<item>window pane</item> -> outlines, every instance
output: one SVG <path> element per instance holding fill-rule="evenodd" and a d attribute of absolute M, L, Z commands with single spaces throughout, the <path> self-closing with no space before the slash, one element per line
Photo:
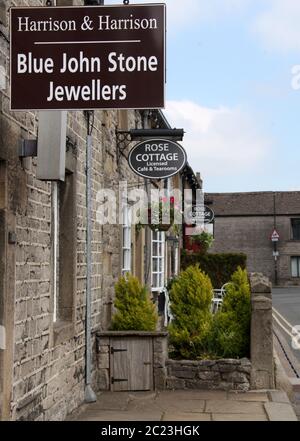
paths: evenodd
<path fill-rule="evenodd" d="M 291 219 L 292 233 L 292 239 L 296 240 L 300 240 L 300 220 L 299 218 L 297 219 Z"/>
<path fill-rule="evenodd" d="M 159 287 L 163 288 L 164 285 L 163 274 L 160 274 Z"/>
<path fill-rule="evenodd" d="M 126 247 L 126 230 L 127 229 L 123 228 L 123 248 Z"/>
<path fill-rule="evenodd" d="M 161 259 L 160 258 L 158 264 L 159 262 L 159 267 L 158 265 L 159 269 L 158 269 L 161 273 L 163 270 L 163 260 Z"/>
<path fill-rule="evenodd" d="M 291 267 L 292 277 L 299 277 L 299 270 L 300 258 L 298 257 L 292 257 L 291 260 Z"/>
<path fill-rule="evenodd" d="M 153 264 L 152 271 L 154 272 L 158 272 L 158 261 L 155 257 L 153 260 Z"/>
<path fill-rule="evenodd" d="M 157 274 L 153 274 L 152 284 L 153 288 L 157 288 L 158 286 L 158 282 L 157 284 L 158 279 L 158 275 Z"/>
<path fill-rule="evenodd" d="M 153 234 L 152 238 L 153 236 L 153 241 L 157 241 L 158 240 L 158 236 L 159 232 L 155 231 L 154 230 L 152 234 Z"/>

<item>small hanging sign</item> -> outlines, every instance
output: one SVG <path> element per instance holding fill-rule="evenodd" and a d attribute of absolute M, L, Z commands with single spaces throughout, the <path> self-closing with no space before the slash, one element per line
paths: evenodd
<path fill-rule="evenodd" d="M 152 139 L 150 140 L 144 141 L 136 145 L 131 151 L 129 155 L 128 161 L 131 168 L 136 174 L 145 178 L 154 179 L 166 179 L 180 172 L 186 164 L 187 160 L 187 156 L 185 151 L 181 145 L 173 141 L 162 139 Z"/>

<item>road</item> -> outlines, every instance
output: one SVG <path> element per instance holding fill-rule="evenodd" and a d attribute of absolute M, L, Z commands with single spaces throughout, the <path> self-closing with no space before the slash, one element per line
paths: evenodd
<path fill-rule="evenodd" d="M 300 325 L 300 287 L 295 288 L 290 287 L 288 288 L 273 288 L 273 323 L 275 335 L 277 336 L 274 341 L 277 353 L 280 359 L 287 376 L 291 377 L 300 376 L 300 348 L 295 350 L 292 346 L 292 339 L 296 337 L 293 333 L 293 327 L 298 325 Z M 292 400 L 293 400 L 294 409 L 300 421 L 300 392 L 295 392 Z M 300 327 L 298 333 L 297 340 L 300 347 Z"/>
<path fill-rule="evenodd" d="M 280 331 L 286 342 L 293 356 L 297 360 L 298 364 L 297 368 L 300 372 L 300 287 L 289 287 L 287 288 L 273 288 L 274 327 Z M 292 328 L 295 326 L 299 326 L 299 336 L 298 341 L 299 345 L 299 349 L 294 349 L 292 346 L 292 340 L 294 336 Z"/>

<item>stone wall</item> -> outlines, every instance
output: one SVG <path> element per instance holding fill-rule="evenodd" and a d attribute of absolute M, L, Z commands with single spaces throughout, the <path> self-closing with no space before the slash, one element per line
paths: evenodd
<path fill-rule="evenodd" d="M 5 263 L 4 288 L 0 292 L 0 324 L 6 327 L 7 350 L 0 352 L 0 419 L 27 420 L 61 420 L 83 401 L 85 381 L 85 324 L 86 278 L 86 148 L 87 123 L 84 111 L 68 112 L 67 134 L 73 145 L 72 154 L 76 170 L 75 196 L 76 216 L 63 221 L 75 226 L 75 278 L 72 309 L 72 320 L 67 327 L 53 322 L 52 207 L 52 183 L 38 180 L 36 176 L 36 157 L 19 158 L 18 146 L 21 139 L 36 139 L 38 131 L 38 112 L 10 112 L 9 107 L 9 43 L 0 33 L 0 64 L 6 71 L 6 88 L 0 91 L 0 147 L 1 177 L 5 176 L 5 200 L 0 202 L 2 211 L 0 230 L 7 248 L 0 248 L 0 261 Z M 96 111 L 93 125 L 92 140 L 92 190 L 93 208 L 92 231 L 92 342 L 95 349 L 95 330 L 108 328 L 111 316 L 115 282 L 121 273 L 121 225 L 102 226 L 97 221 L 97 192 L 104 188 L 117 190 L 120 181 L 127 180 L 129 186 L 133 184 L 142 185 L 144 181 L 131 172 L 126 158 L 129 148 L 119 156 L 117 148 L 116 128 L 142 128 L 142 114 L 137 111 Z M 10 1 L 8 6 L 44 6 L 44 0 L 26 1 Z M 93 350 L 92 371 L 93 388 L 97 389 L 96 356 Z M 8 24 L 0 22 L 1 31 L 9 38 Z M 73 4 L 83 4 L 82 0 Z"/>
<path fill-rule="evenodd" d="M 251 364 L 248 359 L 244 358 L 240 360 L 232 359 L 208 360 L 191 361 L 183 360 L 167 360 L 167 370 L 166 389 L 193 389 L 216 390 L 229 390 L 246 391 L 250 389 L 250 380 Z"/>
<path fill-rule="evenodd" d="M 126 338 L 149 338 L 149 335 L 153 340 L 153 367 L 154 389 L 159 390 L 172 389 L 198 389 L 247 391 L 250 387 L 251 362 L 245 358 L 239 360 L 233 359 L 207 360 L 192 361 L 186 360 L 174 360 L 168 359 L 168 345 L 166 333 L 121 332 L 112 332 L 97 333 L 97 353 L 98 375 L 98 386 L 99 390 L 107 391 L 111 389 L 110 377 L 113 375 L 111 371 L 110 360 L 110 349 L 113 345 L 114 339 L 118 340 L 119 345 L 122 338 L 122 348 L 126 348 Z"/>

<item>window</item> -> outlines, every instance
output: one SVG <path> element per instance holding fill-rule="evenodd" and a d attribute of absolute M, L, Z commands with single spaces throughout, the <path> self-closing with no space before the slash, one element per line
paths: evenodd
<path fill-rule="evenodd" d="M 291 257 L 291 269 L 292 277 L 299 278 L 300 278 L 300 256 L 296 256 L 298 257 Z"/>
<path fill-rule="evenodd" d="M 293 240 L 300 240 L 300 219 L 298 218 L 293 218 L 295 219 L 291 219 L 291 223 L 292 237 Z"/>
<path fill-rule="evenodd" d="M 152 232 L 152 278 L 151 282 L 152 286 L 152 291 L 161 291 L 164 287 L 164 268 L 165 260 L 164 262 L 165 244 L 165 233 L 160 231 Z"/>
<path fill-rule="evenodd" d="M 129 272 L 131 271 L 131 223 L 130 210 L 127 204 L 124 204 L 123 211 L 123 223 L 122 246 L 122 275 L 124 275 Z"/>
<path fill-rule="evenodd" d="M 76 294 L 76 242 L 77 238 L 76 213 L 76 185 L 75 174 L 71 173 L 66 173 L 65 182 L 52 182 L 52 283 L 53 305 L 53 321 L 55 324 L 70 323 L 74 322 L 74 297 Z"/>

